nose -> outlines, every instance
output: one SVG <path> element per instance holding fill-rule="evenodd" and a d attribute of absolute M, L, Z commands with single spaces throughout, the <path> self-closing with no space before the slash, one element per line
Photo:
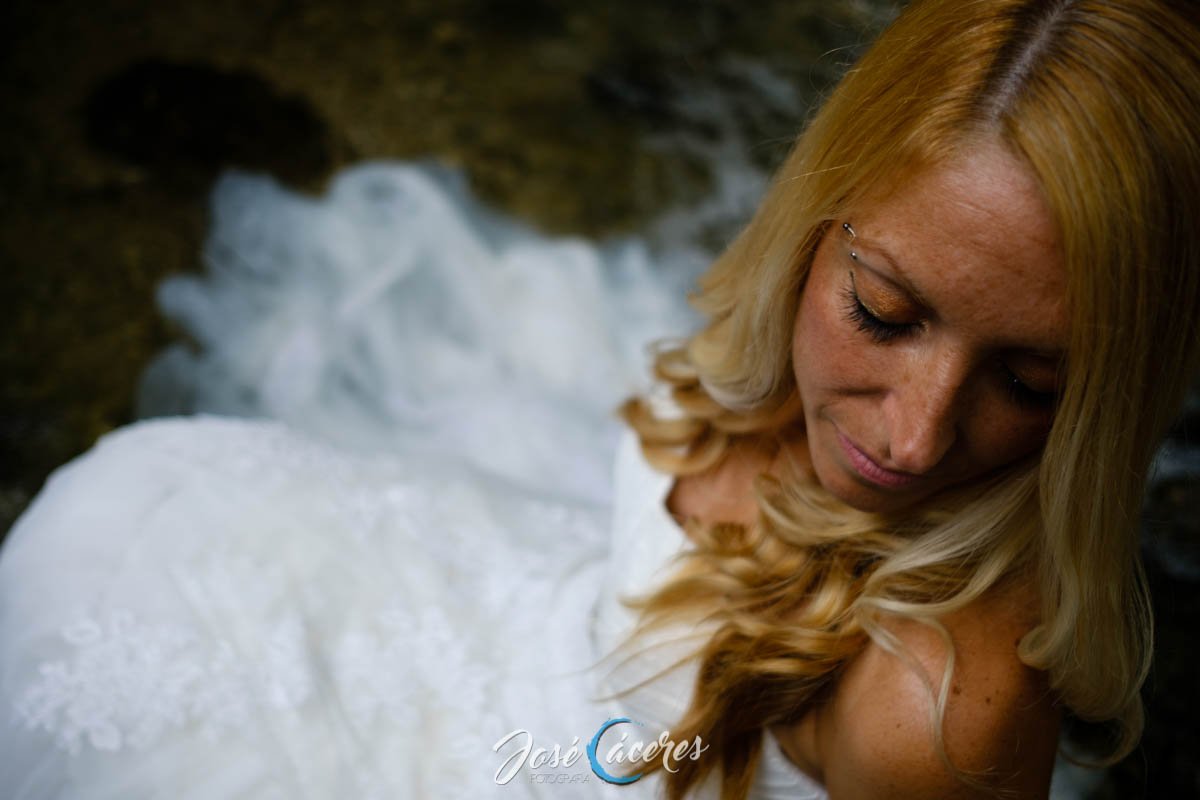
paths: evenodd
<path fill-rule="evenodd" d="M 888 458 L 895 469 L 921 475 L 935 468 L 953 446 L 959 435 L 960 408 L 965 378 L 964 370 L 957 365 L 954 359 L 944 358 L 934 363 L 916 363 L 903 366 L 903 373 L 887 394 L 884 404 L 884 412 L 889 431 Z"/>

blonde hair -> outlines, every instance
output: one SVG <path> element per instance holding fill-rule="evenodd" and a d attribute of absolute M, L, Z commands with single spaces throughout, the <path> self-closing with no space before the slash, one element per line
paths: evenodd
<path fill-rule="evenodd" d="M 983 140 L 999 140 L 1030 167 L 1058 224 L 1067 271 L 1071 327 L 1064 386 L 1043 453 L 905 514 L 885 517 L 849 509 L 798 475 L 758 480 L 759 522 L 753 526 L 691 526 L 697 544 L 672 582 L 634 604 L 643 614 L 638 632 L 679 619 L 714 621 L 716 631 L 697 655 L 699 670 L 690 706 L 672 732 L 676 740 L 702 736 L 712 755 L 663 775 L 669 797 L 681 798 L 720 765 L 723 799 L 747 796 L 766 725 L 798 720 L 870 639 L 895 652 L 898 644 L 877 621 L 889 613 L 932 624 L 1011 576 L 1031 577 L 1040 589 L 1041 621 L 1018 645 L 1021 661 L 1046 672 L 1061 703 L 1081 719 L 1120 723 L 1109 761 L 1128 753 L 1141 733 L 1140 691 L 1151 656 L 1151 617 L 1136 535 L 1143 488 L 1155 451 L 1200 365 L 1200 140 L 1200 35 L 1194 10 L 1163 0 L 923 0 L 908 7 L 842 81 L 796 143 L 752 221 L 702 279 L 694 303 L 709 319 L 705 328 L 681 346 L 658 353 L 655 376 L 670 389 L 683 418 L 661 418 L 640 398 L 622 407 L 651 464 L 680 476 L 714 467 L 739 440 L 768 445 L 786 436 L 799 404 L 790 360 L 793 323 L 814 250 L 829 225 L 868 198 L 890 191 L 909 173 L 945 162 Z M 940 728 L 953 664 L 951 657 L 931 705 L 939 752 L 947 762 Z"/>

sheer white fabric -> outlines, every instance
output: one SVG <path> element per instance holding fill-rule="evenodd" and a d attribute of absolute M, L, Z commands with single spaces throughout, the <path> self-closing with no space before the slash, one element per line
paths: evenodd
<path fill-rule="evenodd" d="M 629 631 L 619 593 L 646 590 L 685 542 L 661 504 L 669 479 L 651 472 L 629 436 L 617 456 L 615 509 L 539 495 L 456 461 L 348 454 L 273 422 L 200 416 L 142 422 L 105 436 L 92 451 L 59 469 L 14 529 L 0 559 L 0 649 L 5 726 L 0 737 L 0 783 L 11 798 L 165 798 L 650 797 L 658 785 L 652 777 L 619 788 L 600 781 L 583 757 L 572 769 L 525 768 L 505 786 L 495 782 L 504 754 L 492 748 L 507 732 L 524 728 L 542 747 L 587 740 L 605 719 L 622 714 L 648 726 L 669 724 L 687 699 L 691 672 L 682 669 L 615 703 L 597 698 L 622 680 L 658 669 L 654 659 L 631 662 L 623 673 L 589 668 Z M 755 797 L 824 796 L 783 760 L 771 739 Z M 536 782 L 538 774 L 576 776 L 574 783 Z"/>
<path fill-rule="evenodd" d="M 279 419 L 302 431 L 360 452 L 454 453 L 459 460 L 551 493 L 611 503 L 610 473 L 617 432 L 612 410 L 624 397 L 646 389 L 646 345 L 659 337 L 685 335 L 696 323 L 683 298 L 701 258 L 674 248 L 655 252 L 640 238 L 593 242 L 574 237 L 546 237 L 480 206 L 466 193 L 461 176 L 440 168 L 373 162 L 342 171 L 318 199 L 288 191 L 265 177 L 233 173 L 223 176 L 213 191 L 212 227 L 204 248 L 205 273 L 172 276 L 158 288 L 159 308 L 189 336 L 160 354 L 142 376 L 138 416 L 206 413 Z"/>
<path fill-rule="evenodd" d="M 617 591 L 642 591 L 683 537 L 661 510 L 665 479 L 648 470 L 629 441 L 618 461 L 616 501 L 611 470 L 618 429 L 610 411 L 622 396 L 645 388 L 643 346 L 657 336 L 685 332 L 691 318 L 683 305 L 688 253 L 656 254 L 637 239 L 599 243 L 544 237 L 473 203 L 456 174 L 428 167 L 371 163 L 340 173 L 324 198 L 299 196 L 265 178 L 230 173 L 216 185 L 204 275 L 174 277 L 159 288 L 159 305 L 190 337 L 164 353 L 143 376 L 139 405 L 147 420 L 106 435 L 92 450 L 56 471 L 9 535 L 0 556 L 0 785 L 6 798 L 348 798 L 652 796 L 653 778 L 616 788 L 598 779 L 584 757 L 568 768 L 526 766 L 504 786 L 495 782 L 507 751 L 492 746 L 513 730 L 527 730 L 537 746 L 583 749 L 603 721 L 625 714 L 648 728 L 668 723 L 683 708 L 691 683 L 682 671 L 617 702 L 603 699 L 625 676 L 592 667 L 627 630 Z M 620 668 L 650 675 L 653 659 Z"/>

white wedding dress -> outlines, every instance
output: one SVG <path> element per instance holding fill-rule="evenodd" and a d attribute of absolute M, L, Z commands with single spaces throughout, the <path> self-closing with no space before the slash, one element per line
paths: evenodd
<path fill-rule="evenodd" d="M 598 758 L 625 737 L 649 741 L 678 718 L 689 698 L 694 667 L 686 664 L 617 699 L 610 693 L 656 674 L 704 633 L 677 629 L 644 641 L 633 659 L 611 658 L 635 620 L 618 599 L 648 590 L 669 571 L 686 538 L 663 507 L 671 479 L 648 468 L 631 433 L 622 434 L 610 411 L 623 395 L 644 389 L 644 341 L 689 326 L 678 279 L 655 271 L 646 247 L 632 240 L 602 245 L 547 239 L 472 205 L 452 176 L 428 168 L 370 165 L 345 172 L 322 200 L 300 198 L 261 178 L 229 176 L 216 188 L 206 276 L 168 280 L 159 303 L 195 340 L 168 352 L 148 370 L 140 392 L 145 420 L 103 436 L 91 450 L 54 472 L 0 549 L 0 796 L 13 799 L 290 798 L 654 797 L 661 787 L 657 775 L 618 787 L 602 780 L 583 751 L 606 719 L 630 719 L 604 735 Z M 754 798 L 825 798 L 821 788 L 792 766 L 767 734 Z M 522 742 L 578 755 L 570 764 L 518 759 Z"/>

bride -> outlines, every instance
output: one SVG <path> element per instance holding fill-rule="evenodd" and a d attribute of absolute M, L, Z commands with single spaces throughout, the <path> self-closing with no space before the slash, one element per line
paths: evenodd
<path fill-rule="evenodd" d="M 339 372 L 345 394 L 366 394 L 373 413 L 400 420 L 376 450 L 365 432 L 336 447 L 330 427 L 202 415 L 144 421 L 113 433 L 52 476 L 0 552 L 0 784 L 10 798 L 665 796 L 853 798 L 1047 796 L 1063 715 L 1117 723 L 1109 758 L 1128 754 L 1140 734 L 1151 628 L 1136 539 L 1141 494 L 1157 446 L 1200 366 L 1200 24 L 1186 6 L 1161 0 L 956 1 L 914 1 L 835 90 L 797 142 L 751 223 L 702 278 L 694 300 L 706 323 L 693 337 L 655 350 L 652 389 L 626 401 L 611 484 L 592 467 L 612 443 L 591 387 L 621 385 L 622 328 L 591 306 L 612 276 L 565 244 L 556 269 L 530 268 L 519 245 L 498 252 L 494 220 L 440 230 L 453 259 L 422 244 L 399 256 L 369 237 L 354 245 L 411 304 L 396 318 L 369 316 L 356 295 L 339 299 L 336 324 L 292 339 L 284 358 L 260 360 L 263 340 L 240 340 L 205 377 L 232 363 L 298 374 L 332 354 L 343 364 L 379 361 L 382 341 L 401 340 L 415 377 L 405 385 Z M 447 211 L 415 172 L 365 170 L 338 184 L 333 207 L 290 223 L 278 252 L 249 235 L 231 263 L 303 262 L 311 227 L 334 240 L 347 229 L 331 208 L 378 215 L 418 237 Z M 208 319 L 250 318 L 283 278 L 261 268 L 255 292 L 226 297 Z M 328 388 L 316 379 L 274 399 L 283 418 Z M 522 304 L 525 293 L 571 303 L 561 315 Z M 646 321 L 661 307 L 651 296 L 629 293 Z M 324 249 L 313 258 L 335 276 L 347 266 Z M 316 278 L 308 302 L 330 287 Z"/>

